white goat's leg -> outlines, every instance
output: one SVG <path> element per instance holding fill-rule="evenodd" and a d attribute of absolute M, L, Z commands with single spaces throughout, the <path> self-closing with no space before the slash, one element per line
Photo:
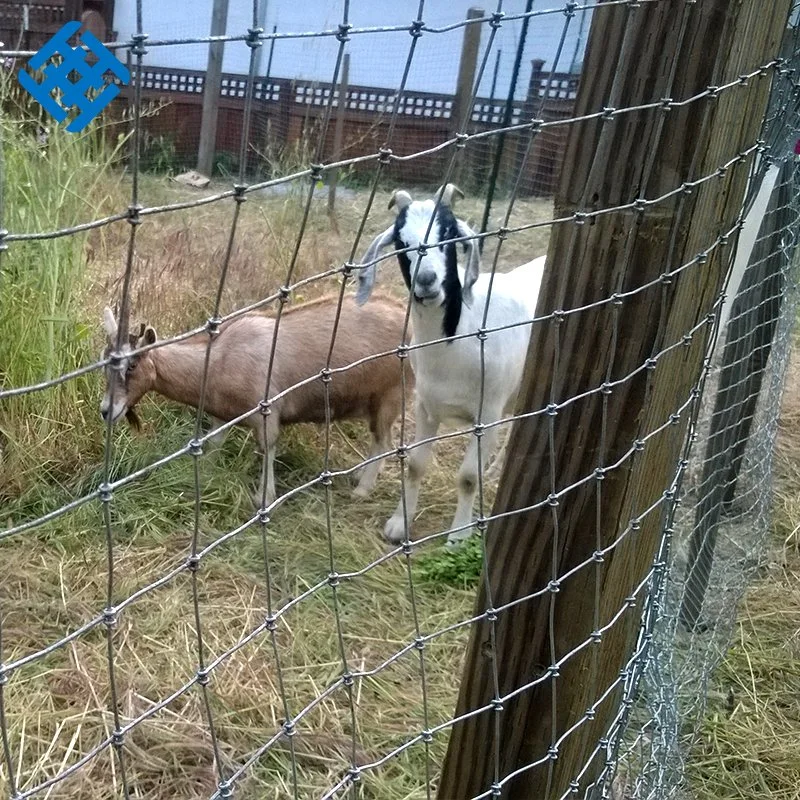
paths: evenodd
<path fill-rule="evenodd" d="M 458 474 L 458 499 L 456 511 L 451 526 L 453 531 L 448 535 L 446 545 L 453 548 L 472 535 L 473 510 L 479 482 L 478 459 L 478 438 L 472 435 L 468 444 L 464 459 Z M 481 459 L 484 469 L 497 445 L 499 430 L 498 425 L 484 429 L 481 441 Z"/>
<path fill-rule="evenodd" d="M 394 514 L 387 522 L 384 529 L 384 536 L 389 542 L 396 543 L 403 541 L 406 535 L 406 518 L 408 522 L 409 533 L 414 515 L 416 511 L 421 481 L 430 459 L 433 442 L 428 442 L 411 448 L 408 457 L 408 466 L 405 478 L 405 504 L 402 495 Z M 416 428 L 415 443 L 435 436 L 438 430 L 439 422 L 430 416 L 418 400 L 416 406 Z"/>
<path fill-rule="evenodd" d="M 485 474 L 487 481 L 493 482 L 500 479 L 504 467 L 510 436 L 510 422 L 503 436 L 500 432 L 500 428 L 498 426 L 498 439 L 502 440 L 499 448 Z M 485 457 L 483 462 L 486 463 Z"/>
<path fill-rule="evenodd" d="M 393 423 L 400 413 L 402 404 L 401 392 L 399 390 L 394 396 L 386 397 L 371 417 L 370 428 L 372 435 L 372 445 L 369 455 L 370 460 L 383 453 L 387 453 L 391 450 L 392 444 L 391 435 Z M 359 482 L 353 493 L 356 497 L 367 497 L 374 488 L 379 474 L 385 464 L 385 459 L 380 459 L 371 462 L 363 468 Z"/>

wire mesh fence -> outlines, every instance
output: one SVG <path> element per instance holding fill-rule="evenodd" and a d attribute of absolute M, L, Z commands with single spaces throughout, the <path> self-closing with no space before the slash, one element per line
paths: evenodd
<path fill-rule="evenodd" d="M 4 75 L 0 372 L 0 541 L 6 566 L 0 598 L 0 785 L 5 796 L 182 797 L 513 797 L 525 776 L 544 770 L 547 796 L 654 798 L 690 793 L 683 770 L 699 735 L 710 678 L 730 638 L 737 603 L 756 569 L 769 525 L 772 450 L 797 304 L 798 203 L 793 146 L 798 127 L 797 39 L 793 13 L 782 44 L 742 75 L 713 72 L 713 82 L 694 94 L 652 97 L 634 107 L 600 96 L 585 116 L 574 113 L 577 95 L 594 76 L 577 74 L 590 24 L 614 12 L 628 29 L 671 4 L 664 0 L 614 0 L 597 4 L 494 3 L 476 16 L 419 2 L 414 20 L 358 17 L 366 10 L 340 2 L 313 31 L 299 6 L 277 28 L 259 1 L 237 6 L 228 20 L 217 151 L 233 154 L 209 189 L 188 189 L 151 170 L 184 167 L 170 135 L 195 159 L 204 75 L 195 63 L 208 52 L 207 20 L 175 20 L 141 0 L 121 11 L 115 52 L 134 76 L 119 105 L 80 136 L 55 129 L 37 139 L 37 113 Z M 423 315 L 393 267 L 399 255 L 413 285 L 431 248 L 478 254 L 496 276 L 546 253 L 552 231 L 585 229 L 615 215 L 624 222 L 615 281 L 586 303 L 543 306 L 519 322 L 458 305 L 471 327 L 425 334 Z M 656 162 L 645 164 L 623 202 L 606 207 L 591 198 L 566 213 L 549 196 L 572 165 L 565 156 L 570 129 L 587 120 L 658 119 L 740 96 L 743 109 L 768 84 L 770 100 L 760 133 L 704 169 L 660 176 L 658 193 L 644 194 Z M 596 345 L 602 328 L 613 333 L 595 384 L 542 404 L 491 411 L 492 388 L 484 382 L 494 341 L 512 330 L 531 330 L 533 345 L 555 329 L 554 368 Z M 747 175 L 747 194 L 687 261 L 674 257 L 645 272 L 632 255 L 642 220 L 678 207 L 669 236 L 681 238 L 680 205 L 732 174 Z M 680 453 L 651 502 L 631 498 L 625 524 L 613 530 L 597 511 L 597 546 L 567 567 L 555 555 L 583 491 L 603 495 L 659 441 Z M 554 519 L 545 582 L 505 600 L 491 577 L 504 567 L 488 543 L 503 521 L 538 511 Z M 641 298 L 658 295 L 666 309 L 672 284 L 701 279 L 713 258 L 724 262 L 725 287 L 679 331 L 663 323 L 647 354 L 629 370 L 618 367 L 647 322 L 630 311 Z M 411 400 L 445 381 L 424 371 L 427 352 L 468 360 L 479 384 L 473 416 L 428 437 Z M 702 348 L 702 363 L 630 439 L 615 438 L 609 397 L 639 392 L 652 399 L 658 366 L 692 347 Z M 441 193 L 429 209 L 453 206 L 460 225 L 445 234 L 428 216 L 417 240 L 403 239 L 399 221 L 381 254 L 363 255 L 390 222 L 387 186 L 403 186 L 419 201 L 454 180 L 467 191 L 462 201 Z M 499 657 L 503 619 L 545 608 L 531 624 L 551 644 L 549 663 L 530 663 L 524 681 L 509 685 L 509 664 Z M 651 564 L 608 615 L 601 607 L 606 562 L 637 543 L 647 525 L 659 529 Z M 551 485 L 530 503 L 503 508 L 503 488 L 533 469 L 518 457 L 524 423 L 540 425 L 537 468 Z M 520 752 L 501 727 L 521 697 L 544 695 L 552 710 Z M 483 726 L 486 782 L 459 791 L 447 770 L 467 774 L 470 750 L 446 749 L 470 725 Z M 571 641 L 554 598 L 579 579 L 593 608 L 586 635 Z M 589 653 L 624 630 L 639 632 L 617 675 L 605 684 Z M 488 630 L 484 654 L 492 683 L 486 703 L 458 687 L 470 684 L 468 650 L 477 630 Z M 469 524 L 481 534 L 448 552 L 452 511 L 472 487 L 478 494 Z M 553 445 L 566 428 L 597 436 L 590 469 Z M 482 30 L 466 98 L 453 83 L 467 30 Z M 588 706 L 571 705 L 561 674 L 585 657 Z M 485 473 L 493 428 L 508 438 L 509 459 L 499 483 Z M 336 149 L 337 92 L 348 55 L 350 127 Z M 384 295 L 356 306 L 351 285 L 363 280 L 372 261 Z M 437 462 L 425 475 L 418 514 L 411 506 L 420 453 L 435 441 Z M 576 738 L 586 741 L 562 794 L 557 762 Z M 399 496 L 403 532 L 388 544 L 380 533 Z M 623 172 L 609 153 L 590 164 L 592 174 Z M 343 189 L 332 214 L 324 196 L 336 169 Z M 476 450 L 476 484 L 459 461 L 465 445 Z M 575 461 L 575 480 L 558 485 L 556 461 Z M 677 50 L 664 59 L 676 88 L 684 65 Z M 139 400 L 148 389 L 196 412 Z M 687 1 L 679 14 L 684 33 L 702 11 Z M 578 261 L 558 264 L 567 281 L 578 274 Z M 349 420 L 367 418 L 373 440 Z M 141 433 L 113 424 L 126 415 Z M 662 127 L 649 130 L 657 150 Z"/>

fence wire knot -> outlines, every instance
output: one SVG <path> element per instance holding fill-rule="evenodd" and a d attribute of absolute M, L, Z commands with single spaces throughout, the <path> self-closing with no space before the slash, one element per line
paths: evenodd
<path fill-rule="evenodd" d="M 264 29 L 260 27 L 254 27 L 252 28 L 248 28 L 247 32 L 247 36 L 245 40 L 246 45 L 252 49 L 254 49 L 262 46 L 262 36 L 264 33 Z"/>
<path fill-rule="evenodd" d="M 344 43 L 350 40 L 349 32 L 353 26 L 349 23 L 339 23 L 337 33 L 335 37 L 340 43 Z"/>
<path fill-rule="evenodd" d="M 496 11 L 492 13 L 492 14 L 488 24 L 492 29 L 497 29 L 501 26 L 503 18 L 505 17 L 505 13 L 500 11 Z"/>
<path fill-rule="evenodd" d="M 229 780 L 219 781 L 217 788 L 217 794 L 220 800 L 227 800 L 234 796 L 233 784 Z"/>
<path fill-rule="evenodd" d="M 136 32 L 131 35 L 131 42 L 130 53 L 137 57 L 146 55 L 148 51 L 144 48 L 144 43 L 148 38 L 148 34 L 141 32 Z"/>
<path fill-rule="evenodd" d="M 135 203 L 128 206 L 127 215 L 127 219 L 128 223 L 135 226 L 141 224 L 142 220 L 140 214 L 143 208 L 143 206 L 137 203 Z"/>

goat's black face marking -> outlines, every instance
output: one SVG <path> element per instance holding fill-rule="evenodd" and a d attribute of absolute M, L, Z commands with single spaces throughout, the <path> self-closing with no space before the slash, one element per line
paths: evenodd
<path fill-rule="evenodd" d="M 442 282 L 444 313 L 442 327 L 443 337 L 454 337 L 461 316 L 462 306 L 461 285 L 457 268 L 457 252 L 455 244 L 451 242 L 437 247 L 445 253 L 445 276 Z M 438 241 L 457 238 L 459 233 L 456 219 L 450 209 L 440 205 L 435 222 Z M 409 246 L 403 239 L 401 233 L 407 222 L 407 209 L 403 208 L 398 214 L 395 223 L 393 241 L 396 250 L 403 250 Z M 406 288 L 411 290 L 412 261 L 408 252 L 398 252 L 397 256 Z"/>
<path fill-rule="evenodd" d="M 445 278 L 443 282 L 444 299 L 444 315 L 442 329 L 444 337 L 451 337 L 455 335 L 462 311 L 462 289 L 457 268 L 457 256 L 456 245 L 451 242 L 444 245 L 446 269 Z M 440 206 L 437 218 L 439 226 L 439 241 L 456 238 L 459 234 L 456 220 L 449 208 Z"/>

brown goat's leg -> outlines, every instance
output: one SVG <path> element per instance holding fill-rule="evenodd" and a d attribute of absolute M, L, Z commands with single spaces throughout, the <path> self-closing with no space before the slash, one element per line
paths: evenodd
<path fill-rule="evenodd" d="M 254 421 L 253 428 L 263 456 L 259 460 L 262 468 L 259 487 L 253 498 L 256 508 L 262 508 L 262 497 L 266 506 L 270 504 L 276 499 L 276 493 L 274 475 L 274 466 L 275 454 L 279 431 L 279 420 L 274 414 L 267 421 L 266 438 L 264 434 L 264 426 L 260 417 Z M 263 457 L 265 451 L 267 455 L 266 462 L 266 475 L 264 470 Z"/>
<path fill-rule="evenodd" d="M 371 461 L 363 468 L 360 480 L 353 493 L 358 497 L 367 497 L 372 491 L 385 462 L 385 458 L 377 459 L 379 455 L 387 453 L 391 450 L 391 433 L 394 422 L 400 412 L 401 406 L 399 392 L 388 397 L 384 397 L 372 412 L 370 420 L 370 429 L 372 436 L 372 446 L 368 458 L 377 460 Z"/>
<path fill-rule="evenodd" d="M 207 453 L 211 453 L 220 449 L 226 438 L 230 430 L 230 427 L 220 433 L 208 436 L 205 447 Z M 225 424 L 224 420 L 211 416 L 211 426 L 207 434 L 211 434 L 220 427 Z"/>

